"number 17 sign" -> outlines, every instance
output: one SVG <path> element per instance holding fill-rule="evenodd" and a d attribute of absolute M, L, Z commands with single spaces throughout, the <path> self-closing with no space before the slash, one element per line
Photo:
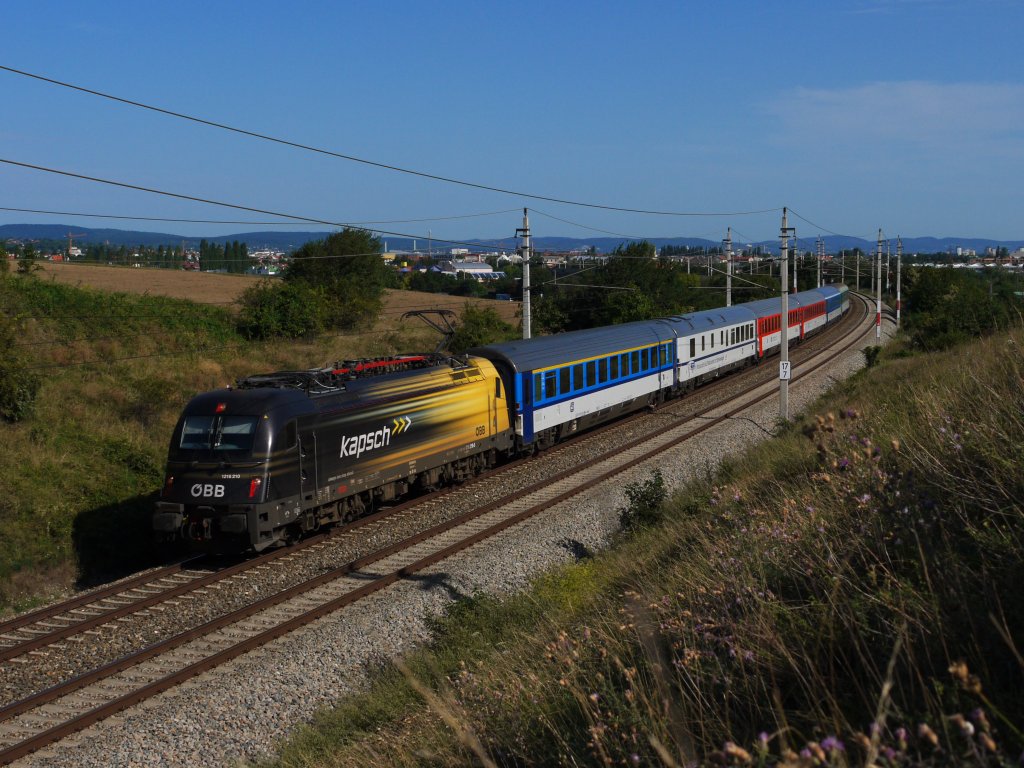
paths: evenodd
<path fill-rule="evenodd" d="M 791 379 L 791 362 L 787 360 L 785 361 L 780 361 L 779 366 L 779 379 L 787 381 Z"/>

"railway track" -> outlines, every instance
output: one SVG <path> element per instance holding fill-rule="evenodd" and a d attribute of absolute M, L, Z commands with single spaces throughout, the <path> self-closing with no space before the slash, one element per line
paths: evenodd
<path fill-rule="evenodd" d="M 729 399 L 727 405 L 711 405 L 666 425 L 662 418 L 654 432 L 617 446 L 573 470 L 567 470 L 353 560 L 231 612 L 156 643 L 0 709 L 0 762 L 9 762 L 131 706 L 398 581 L 407 578 L 574 495 L 703 432 L 774 393 L 775 379 L 769 372 Z M 283 566 L 307 549 L 323 545 L 327 536 L 215 573 L 195 578 L 205 585 L 242 575 L 247 568 L 266 567 L 271 561 Z M 871 331 L 869 327 L 837 351 L 797 370 L 796 381 L 843 353 Z M 389 518 L 423 502 L 417 499 L 339 530 L 341 534 Z M 129 589 L 142 595 L 137 602 L 159 600 L 142 585 L 132 582 Z M 131 605 L 114 606 L 106 614 L 131 610 Z M 35 612 L 19 619 L 38 621 L 44 612 Z M 184 581 L 163 591 L 178 590 L 187 591 Z M 53 630 L 58 633 L 71 633 L 70 626 Z M 858 322 L 862 322 L 868 311 L 863 305 Z M 105 601 L 120 593 L 115 592 L 100 598 Z M 693 425 L 693 416 L 699 416 L 701 423 Z M 101 622 L 102 614 L 88 620 Z M 809 342 L 801 349 L 811 352 Z M 700 392 L 714 392 L 710 386 Z"/>
<path fill-rule="evenodd" d="M 218 567 L 211 560 L 196 557 L 136 576 L 0 623 L 0 661 L 16 660 L 53 644 L 224 581 L 234 576 L 302 550 L 320 545 L 328 536 L 324 534 L 310 537 L 287 549 L 279 549 L 228 567 Z M 417 508 L 424 503 L 439 503 L 446 494 L 470 488 L 473 483 L 515 470 L 528 459 L 521 459 L 501 466 L 458 487 L 441 489 L 427 498 L 414 498 L 336 529 L 331 535 L 347 535 L 368 525 L 378 524 Z M 665 404 L 660 412 L 671 415 L 685 415 L 694 410 L 695 401 L 718 398 L 722 389 L 730 389 L 742 376 L 757 380 L 771 380 L 774 372 L 767 366 L 763 368 L 749 368 L 706 385 L 685 398 Z M 636 414 L 579 435 L 569 445 L 602 441 L 607 433 L 618 431 L 645 418 L 647 414 Z M 841 335 L 851 321 L 858 322 L 852 311 L 829 333 L 819 334 L 793 350 L 796 363 L 834 335 Z M 548 450 L 548 455 L 565 449 L 565 443 Z"/>

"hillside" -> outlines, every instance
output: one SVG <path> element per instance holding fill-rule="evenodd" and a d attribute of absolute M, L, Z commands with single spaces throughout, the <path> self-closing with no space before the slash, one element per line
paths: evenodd
<path fill-rule="evenodd" d="M 141 295 L 160 296 L 206 304 L 233 307 L 245 290 L 257 282 L 268 278 L 253 276 L 155 269 L 144 269 L 84 264 L 43 262 L 43 278 L 65 285 L 84 286 L 102 291 Z M 403 312 L 413 309 L 447 309 L 459 313 L 468 300 L 471 304 L 493 308 L 507 322 L 518 323 L 519 302 L 457 297 L 441 294 L 394 290 L 385 290 L 380 330 L 393 328 Z"/>
<path fill-rule="evenodd" d="M 0 383 L 31 381 L 38 389 L 32 414 L 18 423 L 0 422 L 6 460 L 0 466 L 0 610 L 23 607 L 42 596 L 155 563 L 159 556 L 151 544 L 149 520 L 162 476 L 169 436 L 184 403 L 195 393 L 225 385 L 255 372 L 323 366 L 339 360 L 435 348 L 439 336 L 419 321 L 400 321 L 404 310 L 440 307 L 460 311 L 467 300 L 438 295 L 396 291 L 389 293 L 385 309 L 373 327 L 306 341 L 253 343 L 239 336 L 232 313 L 234 299 L 258 278 L 139 269 L 50 264 L 36 279 L 0 274 L 0 341 L 7 352 L 0 364 Z M 513 320 L 515 303 L 474 300 L 477 305 L 490 305 Z"/>
<path fill-rule="evenodd" d="M 253 231 L 205 237 L 108 228 L 91 228 L 68 224 L 0 224 L 0 242 L 8 239 L 65 240 L 69 232 L 83 234 L 74 241 L 78 243 L 108 243 L 115 246 L 137 246 L 182 245 L 197 249 L 201 239 L 220 244 L 236 241 L 246 243 L 251 250 L 268 248 L 290 252 L 310 240 L 325 238 L 327 231 Z M 1002 241 L 976 237 L 941 237 L 922 236 L 902 238 L 905 253 L 934 253 L 954 251 L 958 247 L 973 249 L 980 254 L 987 248 L 1005 247 L 1012 251 L 1024 246 L 1024 239 Z M 568 251 L 595 247 L 600 253 L 607 253 L 631 238 L 625 237 L 597 237 L 583 238 L 545 235 L 536 229 L 532 244 L 536 250 Z M 851 236 L 825 235 L 823 239 L 828 253 L 834 253 L 842 249 L 860 248 L 863 252 L 875 252 L 876 241 Z M 721 241 L 702 238 L 677 237 L 665 238 L 652 237 L 648 240 L 660 248 L 666 245 L 711 248 L 721 247 Z M 425 237 L 416 239 L 386 236 L 387 246 L 390 250 L 426 250 L 428 241 Z M 482 250 L 499 248 L 492 243 L 500 242 L 505 250 L 515 249 L 514 240 L 507 238 L 503 240 L 467 238 L 467 243 L 479 243 Z M 735 239 L 735 247 L 759 246 L 767 252 L 778 253 L 779 244 L 777 238 L 748 243 Z M 801 226 L 798 230 L 800 248 L 813 251 L 817 231 L 809 227 L 805 232 Z M 452 244 L 436 238 L 431 244 L 435 253 L 444 253 Z"/>
<path fill-rule="evenodd" d="M 651 480 L 633 485 L 629 512 L 652 521 L 621 537 L 617 546 L 539 579 L 527 594 L 502 600 L 481 595 L 465 597 L 442 619 L 428 648 L 376 673 L 371 691 L 340 703 L 282 748 L 275 766 L 435 765 L 1013 765 L 1024 746 L 1024 664 L 1017 645 L 1024 634 L 1024 507 L 1024 417 L 1024 364 L 1018 353 L 1024 334 L 1019 330 L 941 353 L 913 354 L 900 342 L 883 353 L 880 363 L 843 383 L 789 429 L 660 504 Z"/>

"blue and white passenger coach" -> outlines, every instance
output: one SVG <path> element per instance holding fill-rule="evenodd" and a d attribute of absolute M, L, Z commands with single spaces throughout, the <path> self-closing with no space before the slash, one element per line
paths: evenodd
<path fill-rule="evenodd" d="M 515 432 L 523 444 L 536 443 L 540 448 L 552 444 L 565 435 L 658 401 L 661 393 L 675 386 L 676 334 L 665 321 L 644 321 L 490 345 L 471 350 L 471 354 L 486 357 L 496 366 L 514 394 Z"/>
<path fill-rule="evenodd" d="M 781 302 L 779 297 L 727 307 L 651 320 L 483 346 L 469 352 L 492 361 L 514 398 L 508 405 L 519 447 L 533 444 L 545 448 L 566 435 L 648 405 L 656 405 L 669 396 L 740 367 L 755 364 L 781 344 Z M 848 307 L 847 286 L 828 286 L 788 296 L 790 337 L 796 343 L 839 318 Z"/>

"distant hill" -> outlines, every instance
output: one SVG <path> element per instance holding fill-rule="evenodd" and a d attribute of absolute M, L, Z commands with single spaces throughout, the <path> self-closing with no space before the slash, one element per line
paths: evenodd
<path fill-rule="evenodd" d="M 289 252 L 309 241 L 326 237 L 330 231 L 267 231 L 245 232 L 223 236 L 200 237 L 107 228 L 88 228 L 64 224 L 0 224 L 0 239 L 64 240 L 69 232 L 84 234 L 74 239 L 77 244 L 106 243 L 117 246 L 134 246 L 185 245 L 196 249 L 201 239 L 220 244 L 236 240 L 246 243 L 250 250 L 271 249 Z M 1012 251 L 1024 246 L 1024 240 L 1002 241 L 979 238 L 954 238 L 914 237 L 903 239 L 904 253 L 955 252 L 957 247 L 983 252 L 987 247 L 1005 247 Z M 580 238 L 551 236 L 532 238 L 535 250 L 565 251 L 593 247 L 606 254 L 629 239 L 612 237 Z M 841 249 L 857 248 L 870 253 L 876 249 L 875 242 L 853 237 L 829 235 L 824 237 L 827 252 L 834 253 Z M 720 246 L 721 242 L 698 238 L 648 238 L 658 249 L 666 245 L 711 248 Z M 426 238 L 417 239 L 385 237 L 389 250 L 413 250 L 415 244 L 421 251 L 429 247 Z M 734 248 L 739 249 L 748 245 L 761 246 L 765 251 L 775 254 L 779 251 L 778 239 L 750 243 L 734 240 Z M 800 251 L 815 250 L 814 237 L 800 237 L 797 242 Z M 433 240 L 429 245 L 436 254 L 445 253 L 451 246 L 447 241 Z M 478 243 L 484 250 L 501 249 L 488 240 L 470 239 L 467 243 Z M 513 247 L 510 242 L 503 247 L 507 250 Z"/>
<path fill-rule="evenodd" d="M 0 226 L 0 241 L 11 239 L 26 240 L 66 240 L 68 232 L 84 234 L 73 239 L 76 244 L 95 244 L 108 243 L 115 246 L 138 246 L 180 245 L 183 241 L 188 247 L 197 248 L 201 240 L 221 244 L 236 240 L 246 243 L 251 251 L 266 248 L 285 251 L 291 251 L 311 240 L 324 238 L 329 232 L 312 231 L 292 232 L 277 231 L 240 233 L 231 235 L 206 237 L 108 228 L 91 228 L 62 224 L 11 224 Z"/>

